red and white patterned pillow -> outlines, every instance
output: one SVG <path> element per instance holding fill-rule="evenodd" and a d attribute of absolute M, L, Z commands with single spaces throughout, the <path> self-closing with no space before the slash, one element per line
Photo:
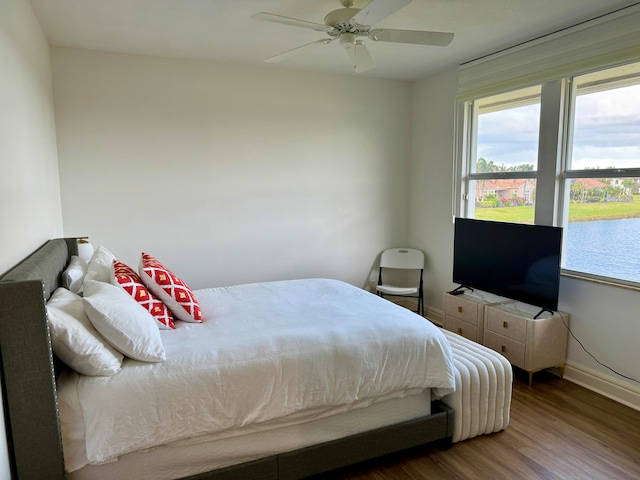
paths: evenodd
<path fill-rule="evenodd" d="M 188 322 L 202 322 L 202 313 L 195 295 L 184 281 L 174 274 L 154 257 L 143 252 L 140 259 L 139 271 L 140 277 L 147 288 L 155 295 L 164 302 L 176 318 Z"/>
<path fill-rule="evenodd" d="M 112 284 L 119 286 L 129 294 L 153 316 L 156 320 L 160 329 L 175 329 L 173 315 L 164 303 L 153 295 L 142 282 L 141 278 L 132 268 L 117 260 L 113 260 L 113 277 Z"/>

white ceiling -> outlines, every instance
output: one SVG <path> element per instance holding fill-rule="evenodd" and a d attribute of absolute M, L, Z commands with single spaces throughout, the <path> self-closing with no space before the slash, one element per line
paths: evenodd
<path fill-rule="evenodd" d="M 325 33 L 252 19 L 251 14 L 265 12 L 321 23 L 328 12 L 341 7 L 339 0 L 31 0 L 32 6 L 51 45 L 148 55 L 210 60 L 220 62 L 269 65 L 273 68 L 285 68 L 348 74 L 355 74 L 345 52 L 336 42 L 275 64 L 262 62 L 266 58 L 312 41 L 327 38 Z M 375 26 L 398 29 L 446 31 L 456 33 L 449 47 L 421 46 L 365 41 L 376 64 L 375 68 L 357 75 L 398 80 L 417 80 L 449 65 L 457 64 L 562 28 L 637 2 L 629 0 L 415 0 L 410 4 Z M 370 0 L 355 0 L 355 7 L 364 7 Z"/>

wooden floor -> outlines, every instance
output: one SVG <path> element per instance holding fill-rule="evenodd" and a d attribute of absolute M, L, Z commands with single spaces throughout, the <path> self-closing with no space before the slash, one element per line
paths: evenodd
<path fill-rule="evenodd" d="M 543 479 L 640 479 L 640 413 L 581 387 L 545 372 L 536 373 L 532 387 L 527 386 L 528 376 L 516 370 L 510 424 L 505 431 L 456 443 L 448 450 L 424 447 L 386 457 L 321 476 L 316 479 L 373 480 L 427 479 L 433 480 L 464 479 L 518 480 Z"/>

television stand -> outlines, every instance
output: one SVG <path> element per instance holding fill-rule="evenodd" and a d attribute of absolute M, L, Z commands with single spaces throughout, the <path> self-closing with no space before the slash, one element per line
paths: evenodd
<path fill-rule="evenodd" d="M 517 308 L 515 302 L 508 300 L 492 303 L 473 295 L 445 292 L 444 297 L 443 328 L 461 335 L 500 353 L 513 365 L 529 373 L 529 385 L 531 385 L 533 373 L 548 368 L 557 367 L 563 377 L 566 358 L 568 333 L 567 326 L 570 315 L 545 309 L 537 313 Z M 548 315 L 543 316 L 546 311 Z"/>

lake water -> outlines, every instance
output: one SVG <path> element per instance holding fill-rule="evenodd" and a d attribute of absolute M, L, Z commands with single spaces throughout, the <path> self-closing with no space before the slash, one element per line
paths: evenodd
<path fill-rule="evenodd" d="M 563 255 L 563 267 L 567 269 L 636 282 L 640 283 L 640 218 L 616 220 L 604 220 L 584 222 L 571 222 L 564 231 L 565 239 L 565 251 Z"/>

